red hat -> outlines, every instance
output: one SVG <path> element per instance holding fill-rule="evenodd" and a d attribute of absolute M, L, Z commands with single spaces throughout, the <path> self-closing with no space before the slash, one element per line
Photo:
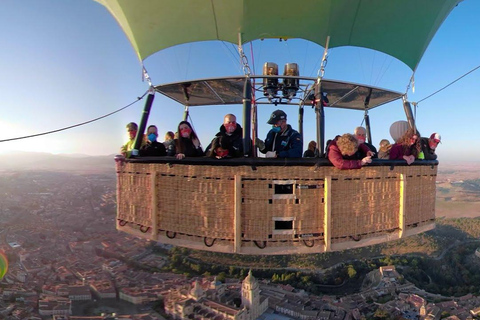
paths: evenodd
<path fill-rule="evenodd" d="M 432 138 L 435 142 L 440 143 L 441 143 L 441 138 L 440 134 L 436 133 L 432 133 L 430 137 L 431 140 Z"/>

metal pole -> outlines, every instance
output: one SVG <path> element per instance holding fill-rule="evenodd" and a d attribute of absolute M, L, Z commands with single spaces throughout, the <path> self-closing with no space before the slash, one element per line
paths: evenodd
<path fill-rule="evenodd" d="M 404 99 L 403 102 L 404 109 L 407 119 L 410 128 L 412 128 L 416 130 L 415 121 L 411 107 L 410 103 Z"/>
<path fill-rule="evenodd" d="M 316 123 L 316 129 L 317 147 L 319 151 L 319 156 L 323 158 L 325 154 L 324 150 L 325 136 L 325 118 L 323 102 L 323 96 L 321 88 L 321 83 L 317 83 L 315 90 L 315 101 Z"/>
<path fill-rule="evenodd" d="M 188 121 L 189 113 L 189 107 L 187 106 L 185 106 L 184 112 L 183 121 Z"/>
<path fill-rule="evenodd" d="M 371 130 L 369 118 L 368 112 L 366 110 L 364 118 L 366 130 L 367 139 L 368 143 L 372 144 Z"/>
<path fill-rule="evenodd" d="M 304 111 L 304 107 L 302 103 L 299 107 L 298 125 L 298 131 L 300 134 L 303 142 L 303 125 Z"/>
<path fill-rule="evenodd" d="M 147 99 L 145 103 L 144 109 L 141 120 L 135 139 L 134 147 L 132 151 L 132 156 L 134 156 L 138 155 L 138 151 L 140 148 L 142 143 L 145 130 L 149 115 L 150 111 L 154 98 L 155 90 L 151 87 L 150 87 Z"/>
<path fill-rule="evenodd" d="M 258 136 L 258 124 L 257 109 L 257 105 L 254 103 L 253 102 L 252 109 L 252 141 L 254 142 Z M 257 157 L 257 148 L 253 147 L 253 151 L 252 154 L 254 158 Z"/>
<path fill-rule="evenodd" d="M 367 139 L 368 143 L 372 144 L 372 140 L 370 124 L 368 112 L 368 106 L 371 98 L 372 92 L 373 91 L 372 88 L 370 88 L 368 94 L 365 99 L 364 101 L 365 113 L 364 119 L 365 121 Z"/>
<path fill-rule="evenodd" d="M 246 77 L 246 80 L 244 85 L 243 108 L 243 138 L 244 156 L 246 157 L 250 156 L 251 148 L 252 147 L 250 129 L 251 131 L 251 103 L 252 89 L 250 77 Z"/>

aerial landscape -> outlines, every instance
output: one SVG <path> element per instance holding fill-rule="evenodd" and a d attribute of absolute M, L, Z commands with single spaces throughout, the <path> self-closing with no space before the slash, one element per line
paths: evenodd
<path fill-rule="evenodd" d="M 113 156 L 89 157 L 23 153 L 3 156 L 1 161 L 1 247 L 9 261 L 8 271 L 1 283 L 2 297 L 0 313 L 6 319 L 30 319 L 68 316 L 72 319 L 95 319 L 101 315 L 117 315 L 129 319 L 159 319 L 171 317 L 193 292 L 223 306 L 232 306 L 230 312 L 240 312 L 242 300 L 240 288 L 247 277 L 259 286 L 260 301 L 267 301 L 262 319 L 316 319 L 324 317 L 329 319 L 418 317 L 424 314 L 437 318 L 456 317 L 469 320 L 480 306 L 480 278 L 476 271 L 480 265 L 480 212 L 479 163 L 440 163 L 437 181 L 437 227 L 427 233 L 379 245 L 325 254 L 282 256 L 250 256 L 221 254 L 178 248 L 136 238 L 115 230 L 115 193 L 116 181 Z M 209 309 L 197 297 L 197 308 Z M 18 161 L 19 156 L 25 159 L 38 159 L 30 163 Z M 63 161 L 62 169 L 58 168 L 58 159 Z"/>

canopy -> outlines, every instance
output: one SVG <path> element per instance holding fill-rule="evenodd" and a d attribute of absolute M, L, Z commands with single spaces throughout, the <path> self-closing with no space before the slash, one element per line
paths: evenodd
<path fill-rule="evenodd" d="M 243 104 L 243 99 L 244 87 L 246 76 L 237 76 L 235 77 L 203 79 L 190 81 L 165 84 L 155 86 L 156 91 L 186 106 L 222 105 Z M 328 103 L 325 107 L 341 108 L 359 110 L 368 110 L 398 99 L 402 97 L 402 93 L 396 92 L 375 87 L 346 82 L 335 81 L 325 79 L 321 81 L 322 92 L 328 95 Z M 291 104 L 298 105 L 299 100 L 303 100 L 305 104 L 311 104 L 309 94 L 314 92 L 305 89 L 309 88 L 313 90 L 317 78 L 309 78 L 295 77 L 299 78 L 301 89 L 298 93 L 299 97 L 291 101 L 284 99 L 280 104 Z M 270 104 L 259 96 L 256 101 L 256 104 Z M 255 86 L 256 91 L 263 91 L 263 86 L 260 84 Z M 260 76 L 254 76 L 250 78 L 262 79 Z"/>
<path fill-rule="evenodd" d="M 141 61 L 156 52 L 172 46 L 184 43 L 209 40 L 221 40 L 237 44 L 240 33 L 242 43 L 265 38 L 300 38 L 312 41 L 325 47 L 327 36 L 330 36 L 329 47 L 352 46 L 364 47 L 383 52 L 396 58 L 415 70 L 429 43 L 442 23 L 451 11 L 461 0 L 265 0 L 144 0 L 140 1 L 124 0 L 94 0 L 105 6 L 118 22 L 130 41 Z"/>

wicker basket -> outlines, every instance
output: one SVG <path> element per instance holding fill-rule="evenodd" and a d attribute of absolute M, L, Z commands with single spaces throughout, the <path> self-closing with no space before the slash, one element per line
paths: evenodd
<path fill-rule="evenodd" d="M 382 165 L 365 167 L 359 170 L 339 170 L 331 166 L 307 165 L 263 166 L 204 164 L 117 162 L 118 190 L 117 229 L 142 237 L 165 243 L 197 249 L 221 252 L 248 254 L 273 254 L 318 253 L 371 245 L 423 232 L 434 228 L 435 212 L 435 183 L 437 171 L 437 164 L 404 166 Z"/>

